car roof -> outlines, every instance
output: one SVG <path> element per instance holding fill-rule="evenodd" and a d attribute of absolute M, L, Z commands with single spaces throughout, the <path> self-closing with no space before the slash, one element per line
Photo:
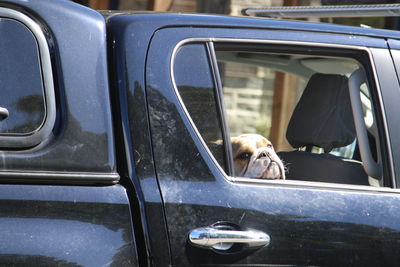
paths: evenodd
<path fill-rule="evenodd" d="M 147 12 L 123 11 L 104 11 L 101 12 L 106 19 L 112 19 L 117 17 L 135 21 L 142 20 L 148 21 L 159 28 L 178 26 L 193 26 L 243 28 L 266 29 L 270 29 L 291 30 L 330 33 L 343 34 L 382 38 L 395 39 L 400 39 L 400 31 L 359 27 L 339 25 L 326 23 L 319 23 L 295 20 L 281 19 L 274 19 L 253 17 L 235 16 L 200 14 L 167 13 Z"/>

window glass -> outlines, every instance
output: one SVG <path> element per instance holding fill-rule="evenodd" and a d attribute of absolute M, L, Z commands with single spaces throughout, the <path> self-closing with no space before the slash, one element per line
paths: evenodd
<path fill-rule="evenodd" d="M 214 158 L 231 160 L 233 166 L 231 175 L 237 177 L 271 179 L 284 179 L 308 181 L 381 186 L 382 181 L 372 179 L 365 171 L 360 153 L 354 121 L 348 83 L 350 76 L 358 70 L 364 68 L 356 59 L 337 56 L 323 55 L 319 52 L 312 53 L 311 49 L 293 52 L 262 49 L 243 48 L 215 43 L 215 54 L 222 88 L 218 90 L 214 85 L 211 64 L 208 59 L 205 47 L 199 44 L 186 45 L 179 51 L 175 65 L 182 64 L 181 68 L 186 70 L 180 73 L 174 68 L 178 89 L 184 103 L 197 128 L 206 142 L 223 139 L 221 125 L 227 125 L 226 131 L 230 133 L 229 143 L 217 142 L 220 146 Z M 363 117 L 358 117 L 364 125 L 368 133 L 369 145 L 368 149 L 375 160 L 379 161 L 377 146 L 378 136 L 369 86 L 365 81 L 359 89 Z M 223 91 L 222 102 L 215 101 L 219 91 Z M 221 157 L 221 153 L 232 150 L 231 155 L 225 155 Z M 218 112 L 218 107 L 224 108 L 224 112 Z M 194 61 L 188 58 L 199 58 Z"/>
<path fill-rule="evenodd" d="M 225 161 L 223 151 L 222 140 L 222 129 L 218 114 L 212 73 L 206 47 L 204 44 L 190 44 L 182 47 L 178 50 L 174 62 L 174 76 L 177 88 L 179 92 L 180 96 L 196 127 L 210 149 L 221 166 L 225 167 Z"/>
<path fill-rule="evenodd" d="M 38 49 L 36 41 L 32 33 L 22 24 L 13 20 L 7 19 L 0 19 L 0 88 L 1 92 L 0 103 L 0 107 L 7 109 L 9 113 L 8 117 L 0 122 L 0 134 L 7 135 L 23 135 L 30 134 L 41 127 L 45 117 L 45 108 L 43 88 Z"/>
<path fill-rule="evenodd" d="M 271 128 L 276 129 L 280 127 L 282 131 L 286 129 L 288 124 L 289 116 L 292 112 L 304 89 L 307 78 L 302 76 L 280 70 L 272 67 L 284 62 L 288 62 L 293 59 L 286 55 L 270 55 L 263 53 L 254 53 L 231 51 L 216 51 L 217 57 L 221 71 L 220 73 L 222 82 L 230 132 L 231 136 L 237 136 L 247 133 L 255 133 L 275 139 L 274 145 L 278 150 L 289 149 L 290 146 L 284 135 L 271 131 Z M 268 66 L 268 62 L 275 62 L 272 66 Z M 282 89 L 275 92 L 275 88 Z M 263 59 L 260 65 L 260 59 Z M 282 100 L 286 101 L 277 103 Z"/>

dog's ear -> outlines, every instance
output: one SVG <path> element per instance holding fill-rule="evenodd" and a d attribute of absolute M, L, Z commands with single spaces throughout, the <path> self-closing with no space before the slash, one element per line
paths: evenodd
<path fill-rule="evenodd" d="M 223 144 L 223 140 L 218 140 L 214 141 L 209 141 L 207 144 L 209 148 L 211 151 L 215 151 L 221 149 L 221 148 Z"/>
<path fill-rule="evenodd" d="M 210 150 L 213 151 L 223 153 L 224 149 L 223 147 L 224 143 L 224 141 L 222 140 L 217 140 L 215 141 L 211 141 L 207 143 Z M 233 156 L 235 156 L 241 145 L 241 144 L 238 138 L 237 137 L 233 137 L 232 136 L 230 145 L 232 146 L 232 150 Z"/>
<path fill-rule="evenodd" d="M 217 161 L 220 165 L 220 166 L 224 166 L 224 149 L 223 144 L 224 144 L 223 140 L 217 140 L 215 141 L 211 141 L 207 142 L 208 147 L 211 152 Z"/>

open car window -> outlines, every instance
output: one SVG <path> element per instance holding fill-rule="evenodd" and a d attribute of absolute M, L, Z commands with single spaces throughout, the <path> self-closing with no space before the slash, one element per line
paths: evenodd
<path fill-rule="evenodd" d="M 368 60 L 361 62 L 360 57 L 350 57 L 308 48 L 303 49 L 299 48 L 286 50 L 267 46 L 249 46 L 238 44 L 215 43 L 211 46 L 192 44 L 182 46 L 176 56 L 174 67 L 174 73 L 182 73 L 182 69 L 191 70 L 185 78 L 176 76 L 175 80 L 179 94 L 195 126 L 215 159 L 229 176 L 262 179 L 280 179 L 361 185 L 385 186 L 384 179 L 368 170 L 371 161 L 363 161 L 363 154 L 359 151 L 367 151 L 378 168 L 382 167 L 379 148 L 379 137 L 374 106 L 372 89 L 366 78 L 356 89 L 356 97 L 352 99 L 349 87 L 349 82 L 357 72 L 367 73 L 365 65 Z M 202 90 L 197 89 L 196 80 L 205 73 L 194 60 L 184 63 L 190 53 L 192 58 L 201 54 L 209 60 L 196 61 L 207 69 L 209 79 L 207 100 L 197 96 Z M 362 122 L 362 129 L 355 126 L 353 110 L 357 102 L 361 103 L 361 116 L 355 117 Z M 214 133 L 211 137 L 207 132 L 206 124 L 213 125 Z M 367 139 L 360 143 L 358 139 L 362 131 L 366 132 Z M 201 113 L 192 109 L 193 105 L 200 105 L 203 109 Z M 198 47 L 198 52 L 193 51 L 194 46 Z M 188 94 L 188 88 L 192 88 L 192 92 Z"/>

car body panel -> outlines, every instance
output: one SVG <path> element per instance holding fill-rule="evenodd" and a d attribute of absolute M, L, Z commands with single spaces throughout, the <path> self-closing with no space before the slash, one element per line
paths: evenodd
<path fill-rule="evenodd" d="M 137 20 L 135 16 L 112 16 L 107 19 L 108 34 L 110 47 L 110 75 L 113 81 L 111 92 L 114 101 L 115 129 L 119 134 L 117 140 L 117 156 L 119 164 L 119 172 L 125 179 L 125 184 L 131 193 L 132 202 L 136 204 L 140 214 L 134 218 L 136 228 L 142 229 L 141 236 L 137 237 L 142 242 L 138 242 L 139 256 L 143 264 L 154 266 L 170 266 L 171 258 L 162 200 L 155 171 L 152 150 L 145 87 L 145 69 L 137 66 L 145 66 L 148 46 L 153 34 L 154 27 L 153 23 L 146 20 Z M 143 32 L 143 34 L 131 34 L 137 32 Z"/>
<path fill-rule="evenodd" d="M 395 179 L 399 173 L 397 134 L 400 126 L 396 116 L 400 93 L 396 69 L 400 36 L 398 32 L 314 23 L 222 16 L 116 12 L 97 12 L 65 0 L 8 0 L 0 2 L 2 7 L 15 10 L 31 17 L 46 34 L 52 65 L 57 105 L 56 124 L 51 137 L 39 146 L 21 151 L 3 151 L 0 176 L 0 235 L 4 243 L 0 246 L 0 263 L 6 265 L 127 266 L 184 266 L 193 265 L 226 266 L 283 265 L 364 265 L 397 266 L 400 258 L 400 216 L 396 210 L 400 203 L 399 190 L 387 188 L 376 188 L 301 182 L 276 183 L 234 179 L 225 175 L 209 154 L 181 103 L 173 84 L 171 66 L 174 49 L 180 42 L 193 38 L 210 41 L 255 42 L 288 42 L 294 45 L 320 45 L 345 49 L 361 47 L 367 48 L 373 60 L 382 109 L 384 143 L 386 176 Z M 188 243 L 188 233 L 195 228 L 205 227 L 221 221 L 232 223 L 243 229 L 256 229 L 271 235 L 271 245 L 257 249 L 241 249 L 228 254 L 199 248 Z M 394 65 L 388 49 L 386 39 L 390 44 Z"/>
<path fill-rule="evenodd" d="M 164 202 L 170 240 L 173 266 L 202 265 L 225 266 L 233 263 L 242 266 L 253 266 L 257 264 L 308 265 L 375 265 L 394 266 L 398 263 L 400 249 L 396 241 L 399 236 L 400 219 L 392 208 L 400 204 L 400 198 L 396 190 L 383 192 L 365 187 L 338 186 L 319 183 L 269 183 L 234 180 L 224 175 L 210 156 L 204 146 L 181 104 L 172 80 L 171 62 L 174 48 L 183 40 L 196 41 L 255 42 L 253 39 L 284 42 L 307 43 L 311 46 L 321 44 L 334 44 L 346 46 L 365 46 L 371 42 L 373 48 L 371 54 L 380 58 L 374 61 L 379 81 L 383 76 L 382 71 L 393 82 L 394 69 L 385 67 L 384 61 L 391 61 L 385 40 L 360 36 L 349 38 L 346 34 L 334 36 L 322 33 L 300 33 L 296 31 L 280 31 L 194 27 L 192 28 L 168 28 L 160 30 L 154 36 L 149 50 L 146 77 L 154 155 L 158 178 Z M 246 249 L 228 254 L 195 247 L 189 244 L 187 235 L 191 230 L 201 227 L 205 227 L 221 221 L 229 222 L 243 229 L 253 229 L 263 231 L 271 236 L 271 245 L 258 249 Z M 378 87 L 389 92 L 382 94 L 384 98 L 392 94 L 397 95 L 398 84 L 388 87 L 388 83 L 380 83 Z"/>
<path fill-rule="evenodd" d="M 397 119 L 398 108 L 397 106 L 400 100 L 399 96 L 396 94 L 388 94 L 384 100 L 386 112 L 388 114 L 388 118 L 387 118 L 392 137 L 391 139 L 391 143 L 393 154 L 393 158 L 395 159 L 399 158 L 399 150 L 395 148 L 397 148 L 400 144 L 398 138 L 395 137 L 400 130 L 400 125 Z M 388 77 L 388 74 L 381 82 L 390 82 L 390 86 L 395 87 L 399 84 L 400 76 L 400 43 L 398 40 L 390 39 L 387 41 L 390 48 L 390 52 L 394 62 L 394 66 L 388 66 L 388 68 L 395 68 L 397 75 L 397 84 L 394 77 Z M 395 160 L 393 163 L 397 174 L 400 173 L 399 167 L 399 163 Z M 397 179 L 397 187 L 400 187 L 399 175 L 396 175 Z M 397 92 L 397 89 L 394 89 L 393 92 Z M 376 60 L 380 60 L 378 56 Z"/>
<path fill-rule="evenodd" d="M 31 265 L 50 266 L 56 265 L 67 266 L 124 266 L 137 265 L 138 261 L 132 217 L 133 212 L 129 193 L 123 185 L 113 185 L 120 180 L 117 168 L 108 76 L 106 31 L 104 17 L 94 11 L 68 1 L 1 1 L 1 7 L 29 17 L 34 21 L 34 26 L 44 33 L 51 59 L 51 68 L 54 84 L 56 111 L 56 122 L 50 136 L 39 145 L 28 149 L 1 150 L 0 192 L 0 219 L 2 244 L 0 248 L 0 261 L 2 265 L 25 266 Z"/>
<path fill-rule="evenodd" d="M 1 5 L 31 17 L 45 34 L 49 48 L 52 64 L 57 108 L 56 123 L 51 136 L 40 145 L 23 151 L 2 151 L 3 158 L 0 175 L 3 171 L 36 172 L 43 170 L 47 172 L 60 172 L 65 179 L 67 173 L 109 173 L 109 178 L 105 177 L 105 183 L 118 181 L 116 170 L 115 148 L 111 115 L 111 108 L 109 95 L 106 32 L 104 18 L 98 13 L 92 10 L 68 1 L 3 1 Z M 40 176 L 30 178 L 40 180 Z M 3 176 L 7 177 L 7 172 Z"/>
<path fill-rule="evenodd" d="M 31 185 L 0 185 L 0 235 L 3 241 L 0 247 L 0 264 L 10 266 L 51 266 L 105 266 L 134 266 L 138 263 L 132 226 L 130 206 L 125 189 L 120 185 L 102 187 Z"/>

